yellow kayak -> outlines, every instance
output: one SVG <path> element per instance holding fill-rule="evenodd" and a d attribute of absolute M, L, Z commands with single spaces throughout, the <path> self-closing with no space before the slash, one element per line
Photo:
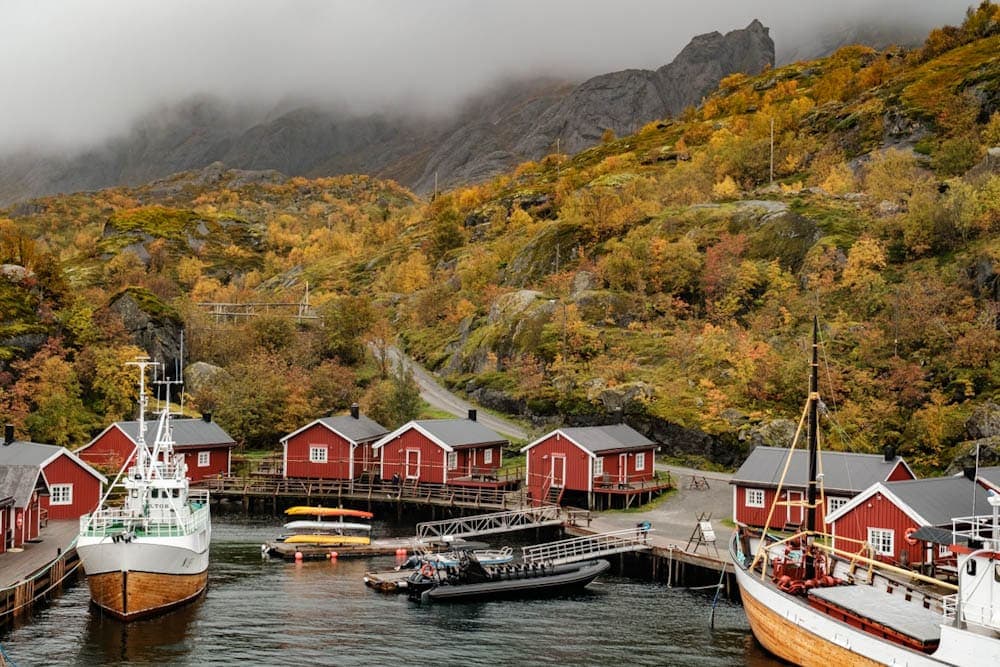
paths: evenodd
<path fill-rule="evenodd" d="M 334 507 L 324 507 L 294 506 L 284 511 L 289 515 L 310 515 L 320 517 L 348 517 L 368 519 L 373 518 L 373 513 L 366 511 Z"/>
<path fill-rule="evenodd" d="M 298 535 L 292 535 L 284 539 L 284 543 L 301 544 L 311 544 L 327 546 L 350 545 L 366 545 L 370 544 L 370 536 L 360 536 L 344 535 L 300 534 Z"/>

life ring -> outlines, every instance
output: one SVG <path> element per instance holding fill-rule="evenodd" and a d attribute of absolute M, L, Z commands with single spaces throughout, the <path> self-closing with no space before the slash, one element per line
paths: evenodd
<path fill-rule="evenodd" d="M 429 562 L 425 562 L 420 571 L 421 575 L 426 578 L 430 579 L 434 578 L 435 570 L 433 566 Z"/>
<path fill-rule="evenodd" d="M 917 539 L 913 538 L 913 534 L 918 530 L 914 527 L 910 527 L 906 529 L 904 534 L 906 542 L 910 545 L 915 545 L 919 542 Z"/>
<path fill-rule="evenodd" d="M 22 514 L 18 514 L 15 521 L 16 525 L 16 527 L 21 528 L 23 524 L 23 516 Z"/>

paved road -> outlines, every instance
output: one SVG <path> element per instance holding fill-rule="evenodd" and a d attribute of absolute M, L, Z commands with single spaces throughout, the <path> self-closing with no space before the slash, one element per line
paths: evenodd
<path fill-rule="evenodd" d="M 469 409 L 478 409 L 477 421 L 487 427 L 497 432 L 515 439 L 526 441 L 530 439 L 530 433 L 514 423 L 483 411 L 470 403 L 459 398 L 438 384 L 431 374 L 411 358 L 402 353 L 398 348 L 390 347 L 389 351 L 390 359 L 395 367 L 402 359 L 412 371 L 415 380 L 420 388 L 421 396 L 432 407 L 449 412 L 457 417 L 467 417 Z"/>

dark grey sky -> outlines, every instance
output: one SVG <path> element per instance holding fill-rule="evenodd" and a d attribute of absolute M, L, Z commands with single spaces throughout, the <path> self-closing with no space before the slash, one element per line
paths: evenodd
<path fill-rule="evenodd" d="M 269 106 L 284 98 L 309 97 L 365 109 L 377 106 L 418 106 L 427 110 L 445 108 L 500 77 L 545 73 L 584 77 L 630 67 L 655 68 L 670 61 L 694 34 L 743 28 L 755 17 L 769 27 L 780 52 L 793 44 L 808 43 L 819 26 L 847 22 L 847 17 L 887 21 L 909 21 L 928 26 L 960 23 L 970 0 L 823 0 L 335 0 L 0 0 L 0 91 L 0 150 L 27 146 L 89 143 L 121 131 L 148 110 L 198 93 Z"/>

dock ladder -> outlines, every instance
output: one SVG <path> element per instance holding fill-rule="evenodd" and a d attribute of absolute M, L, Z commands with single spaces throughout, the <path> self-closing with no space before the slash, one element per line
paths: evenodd
<path fill-rule="evenodd" d="M 648 539 L 649 528 L 643 525 L 634 528 L 597 534 L 523 547 L 523 562 L 528 563 L 550 563 L 555 565 L 574 562 L 622 553 L 646 550 L 651 548 Z"/>

